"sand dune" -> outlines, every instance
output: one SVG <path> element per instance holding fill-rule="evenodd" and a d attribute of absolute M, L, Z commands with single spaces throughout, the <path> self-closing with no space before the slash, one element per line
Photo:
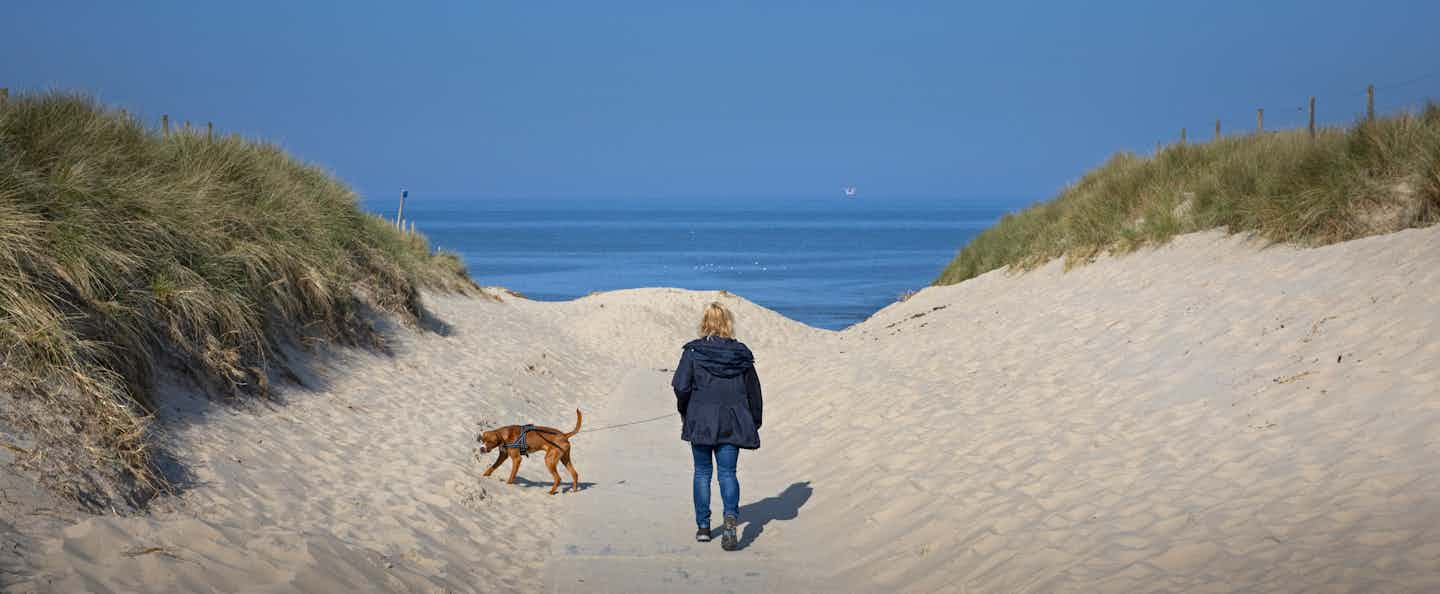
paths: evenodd
<path fill-rule="evenodd" d="M 995 273 L 957 286 L 928 289 L 834 339 L 831 351 L 796 357 L 770 377 L 783 402 L 826 400 L 817 411 L 777 414 L 773 433 L 820 424 L 827 444 L 852 444 L 844 454 L 803 446 L 778 461 L 797 473 L 815 473 L 817 526 L 861 524 L 841 549 L 840 577 L 916 591 L 1431 591 L 1440 586 L 1440 479 L 1440 290 L 1440 233 L 1430 228 L 1310 250 L 1247 245 L 1243 239 L 1211 233 L 1187 236 L 1159 249 L 1063 272 L 1059 262 L 1017 278 Z M 865 445 L 902 430 L 921 438 L 894 448 Z M 825 460 L 839 457 L 850 462 L 832 475 Z M 825 393 L 839 375 L 845 389 Z"/>
<path fill-rule="evenodd" d="M 286 388 L 282 406 L 230 406 L 195 398 L 180 386 L 168 387 L 161 419 L 192 475 L 184 492 L 142 517 L 70 516 L 42 521 L 15 502 L 4 585 L 15 591 L 854 591 L 859 592 L 1440 591 L 1440 275 L 1440 227 L 1310 249 L 1264 247 L 1214 232 L 1184 236 L 1165 246 L 1064 271 L 1058 262 L 1019 276 L 997 271 L 955 286 L 929 288 L 840 333 L 811 329 L 735 296 L 670 289 L 635 289 L 560 303 L 427 297 L 427 304 L 450 328 L 442 334 L 397 331 L 394 357 L 342 351 L 314 359 L 304 387 Z M 741 457 L 747 547 L 731 555 L 690 542 L 688 466 L 664 380 L 705 301 L 731 303 L 767 388 L 764 448 Z M 576 459 L 586 490 L 547 497 L 548 475 L 537 457 L 524 464 L 520 486 L 480 478 L 472 446 L 478 423 L 534 422 L 569 427 L 575 407 L 586 409 L 589 432 L 576 436 Z"/>

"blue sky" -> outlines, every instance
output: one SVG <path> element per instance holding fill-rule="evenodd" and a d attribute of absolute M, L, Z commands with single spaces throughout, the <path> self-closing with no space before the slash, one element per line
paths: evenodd
<path fill-rule="evenodd" d="M 1267 127 L 1303 125 L 1305 98 L 1316 94 L 1322 123 L 1343 123 L 1363 111 L 1365 84 L 1377 84 L 1377 107 L 1385 112 L 1440 96 L 1440 2 L 783 2 L 304 2 L 85 2 L 9 0 L 0 19 L 0 87 L 81 90 L 156 120 L 163 113 L 274 141 L 333 171 L 368 196 L 388 196 L 404 186 L 418 196 L 653 196 L 689 199 L 838 195 L 841 185 L 856 184 L 864 195 L 1034 200 L 1047 197 L 1116 150 L 1148 150 L 1187 127 L 1192 138 L 1207 138 L 1217 117 L 1228 131 L 1252 129 L 1255 107 L 1266 107 Z"/>

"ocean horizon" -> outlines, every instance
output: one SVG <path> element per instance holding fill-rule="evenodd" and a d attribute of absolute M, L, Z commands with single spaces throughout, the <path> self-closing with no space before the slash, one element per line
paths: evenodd
<path fill-rule="evenodd" d="M 857 323 L 905 294 L 929 285 L 968 239 L 1024 205 L 1015 200 L 851 198 L 741 199 L 714 200 L 639 198 L 435 198 L 413 195 L 406 202 L 405 217 L 438 248 L 460 253 L 477 283 L 507 287 L 539 301 L 571 300 L 593 292 L 642 287 L 671 287 L 732 292 L 796 320 L 819 328 L 838 329 Z M 398 199 L 367 199 L 364 208 L 393 220 Z"/>

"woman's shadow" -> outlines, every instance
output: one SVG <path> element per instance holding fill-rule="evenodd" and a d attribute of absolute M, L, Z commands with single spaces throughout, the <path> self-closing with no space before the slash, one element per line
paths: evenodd
<path fill-rule="evenodd" d="M 776 496 L 770 497 L 740 507 L 740 517 L 745 523 L 738 545 L 742 549 L 747 547 L 759 537 L 768 523 L 775 520 L 789 521 L 797 518 L 800 508 L 806 503 L 813 493 L 809 481 L 793 483 Z"/>

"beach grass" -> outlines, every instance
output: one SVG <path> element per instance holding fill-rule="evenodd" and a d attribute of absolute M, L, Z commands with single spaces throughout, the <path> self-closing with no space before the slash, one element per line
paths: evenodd
<path fill-rule="evenodd" d="M 404 232 L 359 208 L 353 191 L 320 168 L 302 163 L 272 144 L 185 130 L 164 134 L 85 96 L 60 93 L 21 93 L 0 106 L 0 393 L 0 419 L 28 435 L 28 443 L 9 447 L 58 491 L 99 507 L 113 504 L 117 497 L 135 503 L 168 487 L 167 476 L 156 467 L 153 387 L 160 370 L 177 370 L 220 397 L 265 397 L 270 376 L 285 369 L 281 345 L 327 343 L 383 347 L 383 338 L 372 326 L 367 310 L 382 312 L 416 325 L 423 315 L 418 290 L 471 291 L 474 287 L 457 255 L 433 252 L 422 235 Z"/>
<path fill-rule="evenodd" d="M 1149 157 L 1120 152 L 1051 199 L 1005 217 L 965 245 L 935 281 L 936 285 L 954 284 L 1002 267 L 1023 271 L 1062 257 L 1068 266 L 1085 263 L 1104 252 L 1124 253 L 1143 246 L 1160 244 L 1179 234 L 1219 228 L 1233 232 L 1252 232 L 1271 241 L 1316 246 L 1440 222 L 1440 105 L 1431 103 L 1417 113 L 1402 113 L 1345 127 L 1318 129 L 1314 138 L 1304 129 L 1226 137 L 1203 144 L 1171 144 Z"/>

